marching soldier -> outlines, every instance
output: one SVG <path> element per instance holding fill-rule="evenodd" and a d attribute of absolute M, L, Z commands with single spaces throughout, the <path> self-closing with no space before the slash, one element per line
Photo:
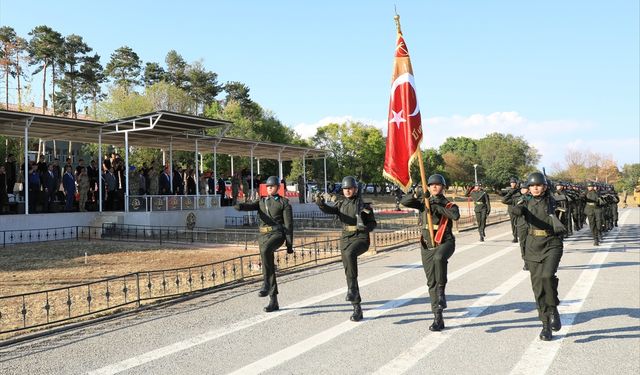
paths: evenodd
<path fill-rule="evenodd" d="M 513 209 L 521 198 L 528 195 L 529 191 L 527 183 L 523 181 L 519 184 L 520 186 L 519 190 L 515 190 L 508 193 L 507 194 L 502 201 L 502 203 L 508 205 L 510 210 L 515 218 L 515 222 L 517 234 L 517 238 L 519 242 L 521 252 L 521 256 L 524 262 L 523 270 L 528 271 L 529 269 L 525 260 L 525 252 L 526 240 L 528 229 L 528 225 L 523 216 L 513 214 Z"/>
<path fill-rule="evenodd" d="M 597 193 L 595 184 L 592 182 L 587 183 L 587 191 L 584 197 L 586 203 L 584 211 L 589 223 L 589 227 L 591 231 L 593 238 L 593 245 L 598 247 L 601 237 L 600 229 L 601 227 L 601 221 L 599 212 L 600 200 L 598 193 Z"/>
<path fill-rule="evenodd" d="M 480 183 L 476 183 L 473 190 L 469 194 L 471 198 L 474 203 L 474 209 L 478 225 L 478 229 L 480 237 L 480 242 L 484 241 L 485 235 L 486 237 L 485 230 L 487 217 L 491 211 L 490 200 L 488 194 L 482 189 L 482 185 Z"/>
<path fill-rule="evenodd" d="M 447 306 L 445 292 L 445 287 L 447 283 L 447 268 L 448 260 L 453 254 L 455 250 L 455 238 L 452 232 L 453 221 L 458 220 L 460 216 L 458 206 L 446 199 L 443 194 L 446 184 L 444 177 L 438 173 L 429 177 L 427 182 L 428 188 L 430 209 L 432 217 L 433 228 L 436 232 L 434 236 L 435 244 L 431 242 L 428 226 L 427 211 L 422 194 L 416 193 L 404 196 L 401 202 L 406 207 L 418 209 L 424 217 L 422 221 L 426 225 L 421 225 L 422 229 L 421 240 L 421 255 L 424 272 L 426 274 L 434 320 L 428 330 L 435 331 L 440 331 L 445 328 L 443 316 L 443 311 Z"/>
<path fill-rule="evenodd" d="M 565 229 L 559 222 L 555 216 L 555 210 L 556 202 L 548 191 L 547 181 L 542 173 L 534 172 L 529 175 L 527 179 L 530 195 L 526 195 L 520 198 L 513 210 L 515 214 L 524 218 L 529 227 L 525 245 L 525 261 L 529 267 L 532 286 L 536 302 L 539 317 L 543 325 L 542 331 L 539 336 L 541 340 L 548 341 L 552 339 L 552 331 L 558 331 L 561 327 L 560 317 L 557 308 L 559 304 L 558 293 L 558 280 L 556 274 L 563 252 L 563 242 L 562 237 Z"/>
<path fill-rule="evenodd" d="M 507 208 L 508 214 L 510 218 L 511 227 L 513 238 L 512 243 L 518 243 L 518 236 L 516 220 L 517 222 L 517 216 L 513 215 L 512 209 L 515 202 L 514 200 L 509 200 L 513 203 L 509 203 Z M 519 191 L 518 182 L 517 178 L 513 177 L 510 180 L 510 186 L 507 191 L 505 198 L 515 196 L 513 195 L 518 195 Z M 503 204 L 505 201 L 503 198 Z"/>
<path fill-rule="evenodd" d="M 351 321 L 360 321 L 363 317 L 361 306 L 361 298 L 357 279 L 358 273 L 357 257 L 363 254 L 370 248 L 370 232 L 374 230 L 377 225 L 372 208 L 369 203 L 365 203 L 359 193 L 357 181 L 353 176 L 347 176 L 342 179 L 342 188 L 345 199 L 337 202 L 335 206 L 326 205 L 323 195 L 319 194 L 316 197 L 316 203 L 322 212 L 335 215 L 342 222 L 341 249 L 342 261 L 344 266 L 348 290 L 345 300 L 351 302 L 353 306 L 353 312 L 350 318 Z"/>
<path fill-rule="evenodd" d="M 258 295 L 262 297 L 270 296 L 270 301 L 263 311 L 270 312 L 279 310 L 277 296 L 278 292 L 274 259 L 274 254 L 281 245 L 286 243 L 287 253 L 293 253 L 293 227 L 292 208 L 287 198 L 279 196 L 278 191 L 280 184 L 276 176 L 271 176 L 266 180 L 267 196 L 248 203 L 236 203 L 233 207 L 240 211 L 257 211 L 259 222 L 259 246 L 264 280 L 263 285 Z"/>

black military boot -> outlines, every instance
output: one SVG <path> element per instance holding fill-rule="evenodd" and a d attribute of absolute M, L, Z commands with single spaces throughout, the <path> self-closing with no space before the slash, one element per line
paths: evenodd
<path fill-rule="evenodd" d="M 354 303 L 353 306 L 353 312 L 350 318 L 351 321 L 357 322 L 362 320 L 363 319 L 363 315 L 360 303 Z"/>
<path fill-rule="evenodd" d="M 543 327 L 540 333 L 539 338 L 544 341 L 551 341 L 552 339 L 552 332 L 550 327 L 549 318 L 550 317 L 546 317 L 544 322 L 543 320 Z"/>
<path fill-rule="evenodd" d="M 515 236 L 512 240 L 512 243 L 518 243 L 518 240 Z"/>
<path fill-rule="evenodd" d="M 555 331 L 559 331 L 562 327 L 561 320 L 557 307 L 554 307 L 552 313 L 550 317 L 550 324 L 551 330 Z"/>
<path fill-rule="evenodd" d="M 271 312 L 279 310 L 279 306 L 277 298 L 277 295 L 271 295 L 270 298 L 269 304 L 265 307 L 264 306 L 264 311 L 267 312 Z"/>
<path fill-rule="evenodd" d="M 434 312 L 434 319 L 433 323 L 429 326 L 429 330 L 435 332 L 440 331 L 445 328 L 442 311 L 443 310 L 439 309 Z"/>
<path fill-rule="evenodd" d="M 445 286 L 443 285 L 437 285 L 436 288 L 436 293 L 438 297 L 438 305 L 440 309 L 444 309 L 447 308 L 447 304 L 445 294 Z"/>
<path fill-rule="evenodd" d="M 264 286 L 259 290 L 258 295 L 260 297 L 264 297 L 268 296 L 269 292 L 268 287 L 266 285 L 262 285 Z"/>
<path fill-rule="evenodd" d="M 525 261 L 523 268 L 524 271 L 529 271 L 529 268 L 526 262 Z"/>
<path fill-rule="evenodd" d="M 345 297 L 345 301 L 349 301 L 351 302 L 355 300 L 356 293 L 352 289 L 348 289 L 348 291 Z"/>
<path fill-rule="evenodd" d="M 353 279 L 349 280 L 348 278 L 347 283 L 348 289 L 347 293 L 345 297 L 345 301 L 347 301 L 351 302 L 356 301 L 357 298 L 359 294 L 359 287 L 357 281 L 357 279 Z"/>
<path fill-rule="evenodd" d="M 484 237 L 481 233 L 480 236 L 480 242 L 484 242 Z"/>

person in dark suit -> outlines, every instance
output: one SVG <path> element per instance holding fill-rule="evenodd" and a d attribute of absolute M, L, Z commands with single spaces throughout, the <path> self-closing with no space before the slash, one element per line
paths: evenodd
<path fill-rule="evenodd" d="M 16 162 L 15 158 L 13 154 L 9 154 L 7 157 L 7 160 L 4 165 L 5 168 L 6 178 L 7 193 L 14 193 L 14 186 L 17 181 L 17 177 Z"/>
<path fill-rule="evenodd" d="M 174 169 L 173 182 L 173 192 L 178 195 L 184 195 L 184 182 L 183 169 L 178 167 Z"/>
<path fill-rule="evenodd" d="M 36 213 L 37 206 L 39 202 L 41 189 L 41 185 L 40 174 L 38 171 L 38 164 L 36 163 L 31 164 L 31 169 L 28 176 L 29 202 L 28 201 L 29 209 L 29 213 Z"/>
<path fill-rule="evenodd" d="M 168 167 L 165 167 L 163 171 L 160 175 L 158 185 L 159 183 L 159 194 L 162 195 L 167 195 L 171 194 L 171 183 L 169 174 Z"/>
<path fill-rule="evenodd" d="M 4 165 L 0 165 L 0 214 L 5 213 L 6 210 L 8 205 L 7 182 L 6 176 L 5 169 Z"/>
<path fill-rule="evenodd" d="M 47 212 L 52 212 L 52 204 L 55 199 L 55 195 L 58 189 L 59 185 L 59 181 L 54 172 L 54 165 L 49 163 L 48 170 L 42 176 L 42 183 L 45 194 L 44 211 Z"/>
<path fill-rule="evenodd" d="M 75 178 L 72 172 L 72 168 L 69 166 L 65 166 L 65 173 L 63 177 L 63 187 L 65 192 L 66 198 L 65 211 L 73 211 L 73 204 L 75 197 L 76 191 L 76 187 Z"/>

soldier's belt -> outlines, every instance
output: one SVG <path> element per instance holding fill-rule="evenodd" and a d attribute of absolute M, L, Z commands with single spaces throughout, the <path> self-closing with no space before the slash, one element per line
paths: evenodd
<path fill-rule="evenodd" d="M 344 225 L 343 228 L 344 231 L 353 232 L 357 231 L 358 229 L 357 225 Z"/>
<path fill-rule="evenodd" d="M 485 203 L 483 202 L 473 202 L 477 205 L 482 205 Z"/>
<path fill-rule="evenodd" d="M 279 227 L 277 226 L 263 226 L 259 227 L 259 232 L 262 233 L 268 233 L 279 230 Z"/>
<path fill-rule="evenodd" d="M 587 202 L 586 204 L 591 206 L 595 206 L 597 204 L 592 202 Z"/>
<path fill-rule="evenodd" d="M 439 227 L 439 225 L 433 225 L 433 230 L 437 230 Z M 428 231 L 429 227 L 428 225 L 427 225 L 425 225 L 425 229 L 427 229 Z"/>
<path fill-rule="evenodd" d="M 538 237 L 545 237 L 553 235 L 553 233 L 552 232 L 547 230 L 529 229 L 528 233 L 533 236 Z"/>

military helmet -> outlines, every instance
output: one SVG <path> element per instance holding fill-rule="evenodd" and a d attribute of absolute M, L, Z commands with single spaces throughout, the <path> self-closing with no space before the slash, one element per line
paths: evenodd
<path fill-rule="evenodd" d="M 519 188 L 522 189 L 528 189 L 528 185 L 526 181 L 522 181 L 521 183 L 520 181 Z"/>
<path fill-rule="evenodd" d="M 527 184 L 530 185 L 547 185 L 547 181 L 545 177 L 542 173 L 538 172 L 534 172 L 530 174 L 529 175 L 527 179 Z"/>
<path fill-rule="evenodd" d="M 595 185 L 596 184 L 592 181 L 588 181 L 586 186 L 589 187 L 594 187 Z"/>
<path fill-rule="evenodd" d="M 439 184 L 443 186 L 446 186 L 446 182 L 444 177 L 440 174 L 434 174 L 428 177 L 427 186 L 431 185 L 432 184 Z"/>
<path fill-rule="evenodd" d="M 267 186 L 276 186 L 280 184 L 278 177 L 274 176 L 271 176 L 267 178 L 266 183 Z"/>
<path fill-rule="evenodd" d="M 515 177 L 511 177 L 509 181 L 511 183 L 518 183 L 518 179 Z"/>
<path fill-rule="evenodd" d="M 354 176 L 347 176 L 342 179 L 341 187 L 344 189 L 349 188 L 357 188 L 358 186 L 358 184 Z"/>

